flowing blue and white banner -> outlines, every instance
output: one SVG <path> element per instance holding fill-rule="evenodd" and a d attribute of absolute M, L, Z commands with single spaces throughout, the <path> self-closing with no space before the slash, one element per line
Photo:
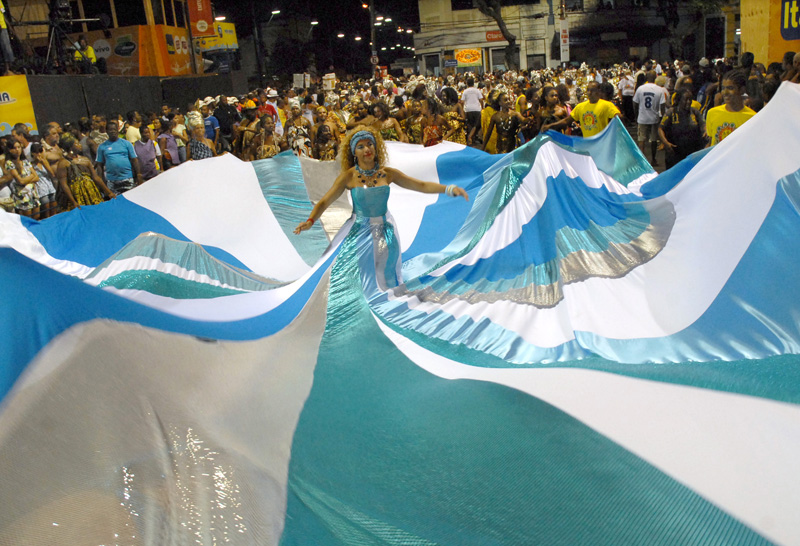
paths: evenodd
<path fill-rule="evenodd" d="M 283 155 L 247 164 L 227 155 L 174 168 L 117 199 L 38 221 L 0 212 L 0 544 L 407 544 L 429 545 L 555 544 L 800 544 L 800 281 L 800 130 L 787 120 L 800 119 L 800 86 L 785 83 L 764 110 L 714 148 L 695 154 L 662 175 L 654 173 L 618 119 L 596 138 L 578 139 L 548 132 L 510 154 L 493 156 L 449 142 L 429 148 L 389 142 L 389 164 L 418 179 L 462 186 L 471 200 L 385 188 L 354 189 L 334 203 L 308 232 L 292 234 L 338 175 L 338 164 Z"/>

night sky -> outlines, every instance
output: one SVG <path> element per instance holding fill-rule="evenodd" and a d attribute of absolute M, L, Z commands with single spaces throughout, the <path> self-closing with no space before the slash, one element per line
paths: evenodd
<path fill-rule="evenodd" d="M 282 11 L 274 18 L 271 24 L 286 24 L 294 16 L 305 20 L 315 19 L 320 22 L 311 33 L 312 45 L 317 57 L 319 69 L 325 69 L 332 63 L 338 67 L 347 63 L 350 70 L 369 70 L 369 10 L 363 8 L 361 0 L 297 0 L 293 2 L 282 0 L 253 0 L 262 20 L 266 22 L 274 8 Z M 413 52 L 397 48 L 393 51 L 391 47 L 399 43 L 404 46 L 413 46 L 413 38 L 411 34 L 397 32 L 397 27 L 412 28 L 415 32 L 419 30 L 418 3 L 414 0 L 375 0 L 375 14 L 393 18 L 392 22 L 376 29 L 376 42 L 380 64 L 389 64 L 398 58 L 408 58 L 413 56 Z M 225 16 L 236 25 L 237 33 L 240 38 L 252 35 L 253 24 L 250 0 L 211 0 L 216 14 Z M 353 40 L 358 33 L 362 38 L 361 43 Z M 336 37 L 339 32 L 346 33 L 344 38 Z M 387 47 L 386 51 L 379 50 L 383 46 Z"/>

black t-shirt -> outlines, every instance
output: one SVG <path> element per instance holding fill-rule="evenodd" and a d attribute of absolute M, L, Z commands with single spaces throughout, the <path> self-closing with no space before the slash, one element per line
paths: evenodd
<path fill-rule="evenodd" d="M 213 115 L 218 119 L 221 134 L 228 135 L 232 133 L 234 123 L 240 120 L 239 114 L 235 107 L 228 104 L 218 106 L 215 110 Z"/>
<path fill-rule="evenodd" d="M 695 108 L 691 108 L 687 111 L 682 111 L 675 109 L 668 110 L 662 119 L 661 124 L 668 141 L 676 146 L 681 150 L 689 153 L 701 149 L 704 145 L 702 136 L 703 122 L 700 114 Z"/>

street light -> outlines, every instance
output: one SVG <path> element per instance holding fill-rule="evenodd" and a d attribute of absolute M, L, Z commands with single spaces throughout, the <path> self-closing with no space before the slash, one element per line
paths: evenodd
<path fill-rule="evenodd" d="M 337 37 L 340 38 L 344 38 L 345 36 L 345 34 L 340 32 L 340 33 L 337 34 Z"/>
<path fill-rule="evenodd" d="M 222 15 L 221 16 L 217 16 L 215 17 L 215 21 L 224 21 L 226 20 L 226 16 Z"/>
<path fill-rule="evenodd" d="M 361 41 L 362 38 L 359 36 L 357 36 L 353 39 L 355 39 L 355 41 Z"/>

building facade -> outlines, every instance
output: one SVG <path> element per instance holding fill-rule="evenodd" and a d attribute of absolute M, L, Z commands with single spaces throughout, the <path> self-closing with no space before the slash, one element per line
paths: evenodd
<path fill-rule="evenodd" d="M 586 62 L 600 65 L 645 58 L 668 60 L 674 56 L 690 59 L 736 55 L 738 48 L 739 0 L 731 0 L 719 13 L 703 14 L 693 10 L 689 2 L 679 5 L 677 26 L 670 28 L 656 8 L 657 0 L 513 0 L 503 2 L 502 15 L 510 32 L 516 36 L 516 65 L 523 70 L 558 66 L 563 62 Z M 474 0 L 419 0 L 420 30 L 414 38 L 420 74 L 437 75 L 470 70 L 487 71 L 505 68 L 504 50 L 508 44 L 493 19 L 482 14 L 474 5 Z M 474 50 L 481 53 L 481 66 L 466 66 L 456 58 L 460 49 Z M 561 37 L 562 19 L 567 29 L 568 57 L 562 60 Z"/>

